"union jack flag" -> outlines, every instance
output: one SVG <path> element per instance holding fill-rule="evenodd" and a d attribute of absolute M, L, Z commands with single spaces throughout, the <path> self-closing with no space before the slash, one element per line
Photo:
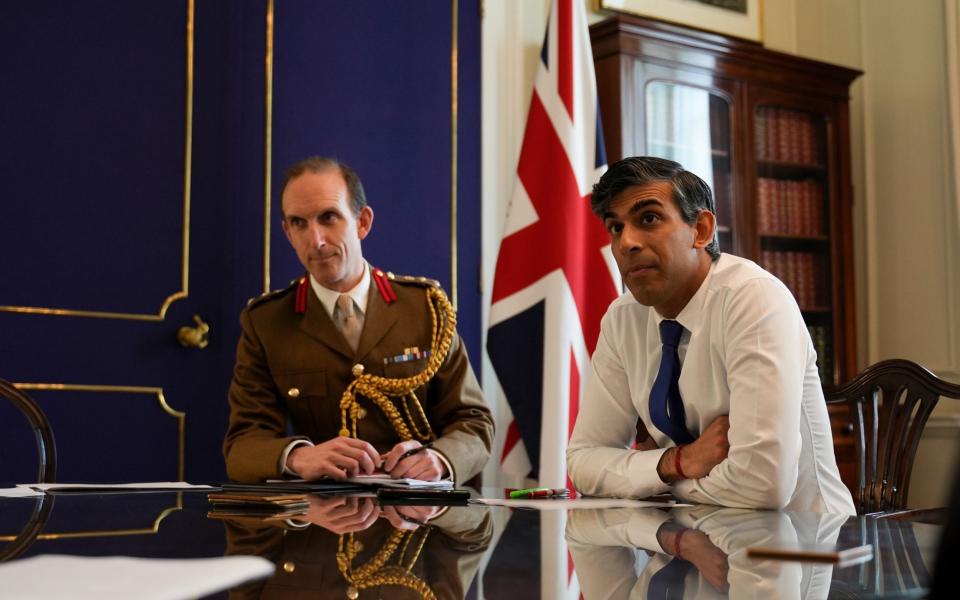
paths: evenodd
<path fill-rule="evenodd" d="M 508 211 L 494 277 L 486 348 L 510 412 L 500 466 L 504 473 L 536 479 L 541 486 L 567 487 L 565 448 L 576 417 L 584 376 L 599 333 L 601 317 L 620 289 L 619 275 L 609 249 L 609 235 L 589 209 L 591 187 L 606 169 L 591 47 L 583 4 L 580 0 L 553 0 L 517 168 L 517 178 Z"/>

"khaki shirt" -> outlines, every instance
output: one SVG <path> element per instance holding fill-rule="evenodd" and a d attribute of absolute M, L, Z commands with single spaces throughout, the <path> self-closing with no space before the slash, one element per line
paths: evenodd
<path fill-rule="evenodd" d="M 391 363 L 384 360 L 401 355 L 409 348 L 430 349 L 432 324 L 425 288 L 433 282 L 400 277 L 391 282 L 397 300 L 389 305 L 375 287 L 371 288 L 358 350 L 354 353 L 314 293 L 309 289 L 306 314 L 297 314 L 294 307 L 296 285 L 261 297 L 250 303 L 240 316 L 242 330 L 233 378 L 229 391 L 230 420 L 223 448 L 229 479 L 248 482 L 281 476 L 280 455 L 291 440 L 308 439 L 318 444 L 338 436 L 341 428 L 340 398 L 352 379 L 351 368 L 361 363 L 367 373 L 394 378 L 410 377 L 424 370 L 429 359 Z M 495 428 L 459 336 L 455 335 L 447 358 L 433 378 L 415 392 L 437 437 L 432 448 L 443 455 L 453 468 L 453 479 L 458 486 L 480 473 L 489 456 Z M 371 399 L 357 395 L 361 409 L 356 434 L 383 454 L 401 441 L 388 419 Z"/>

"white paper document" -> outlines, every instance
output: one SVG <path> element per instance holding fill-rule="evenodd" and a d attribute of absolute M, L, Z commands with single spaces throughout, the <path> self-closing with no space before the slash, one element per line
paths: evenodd
<path fill-rule="evenodd" d="M 347 483 L 355 483 L 377 487 L 404 488 L 453 489 L 453 484 L 452 480 L 430 481 L 415 479 L 394 479 L 386 474 L 379 474 L 375 473 L 367 475 L 359 475 L 346 479 Z"/>
<path fill-rule="evenodd" d="M 6 498 L 27 497 L 41 497 L 45 494 L 41 491 L 35 490 L 29 487 L 21 486 L 10 488 L 0 488 L 0 497 Z"/>
<path fill-rule="evenodd" d="M 375 473 L 371 474 L 363 474 L 341 480 L 335 480 L 324 478 L 314 481 L 309 481 L 302 479 L 279 479 L 267 480 L 267 483 L 288 484 L 317 484 L 317 491 L 322 491 L 323 483 L 338 484 L 355 484 L 375 488 L 381 487 L 407 489 L 453 489 L 454 485 L 451 480 L 430 481 L 415 479 L 394 479 L 385 473 Z"/>
<path fill-rule="evenodd" d="M 88 491 L 92 492 L 99 491 L 206 491 L 218 489 L 208 485 L 199 485 L 182 482 L 145 482 L 139 483 L 104 484 L 100 483 L 44 483 L 18 484 L 17 488 L 28 488 L 40 491 Z"/>
<path fill-rule="evenodd" d="M 176 600 L 201 597 L 251 581 L 268 577 L 274 573 L 275 565 L 265 558 L 254 556 L 236 556 L 196 559 L 156 559 L 125 557 L 91 557 L 60 555 L 41 555 L 0 565 L 0 587 L 3 597 L 31 600 L 68 598 L 75 599 L 125 599 Z"/>
<path fill-rule="evenodd" d="M 513 508 L 521 507 L 539 510 L 597 509 L 604 508 L 673 508 L 691 505 L 671 502 L 608 498 L 585 498 L 565 499 L 561 498 L 535 499 L 511 499 L 489 498 L 478 498 L 470 501 L 474 503 L 495 506 L 505 506 Z"/>

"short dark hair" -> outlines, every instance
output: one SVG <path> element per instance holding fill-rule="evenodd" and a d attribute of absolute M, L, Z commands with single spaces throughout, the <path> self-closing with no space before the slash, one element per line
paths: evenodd
<path fill-rule="evenodd" d="M 285 172 L 280 192 L 281 199 L 289 182 L 305 173 L 320 173 L 330 170 L 338 170 L 343 177 L 345 181 L 351 204 L 351 208 L 355 216 L 359 215 L 362 209 L 368 205 L 362 183 L 356 172 L 350 167 L 334 158 L 318 156 L 311 156 L 291 165 Z"/>
<path fill-rule="evenodd" d="M 598 217 L 603 218 L 614 198 L 629 187 L 647 185 L 654 182 L 663 181 L 670 183 L 672 188 L 672 197 L 686 223 L 691 224 L 696 222 L 701 209 L 716 213 L 714 199 L 709 185 L 696 175 L 686 170 L 676 161 L 655 157 L 643 156 L 625 158 L 613 164 L 593 187 L 591 199 L 591 208 Z M 713 240 L 704 248 L 714 262 L 720 255 L 717 233 L 715 229 Z"/>

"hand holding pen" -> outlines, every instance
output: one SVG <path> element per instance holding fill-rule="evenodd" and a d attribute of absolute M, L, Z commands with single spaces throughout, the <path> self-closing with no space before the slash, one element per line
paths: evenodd
<path fill-rule="evenodd" d="M 394 478 L 411 478 L 432 481 L 440 480 L 447 475 L 445 466 L 442 460 L 433 452 L 425 451 L 431 448 L 431 443 L 422 445 L 418 442 L 413 440 L 399 443 L 389 452 L 383 455 L 382 469 Z"/>

